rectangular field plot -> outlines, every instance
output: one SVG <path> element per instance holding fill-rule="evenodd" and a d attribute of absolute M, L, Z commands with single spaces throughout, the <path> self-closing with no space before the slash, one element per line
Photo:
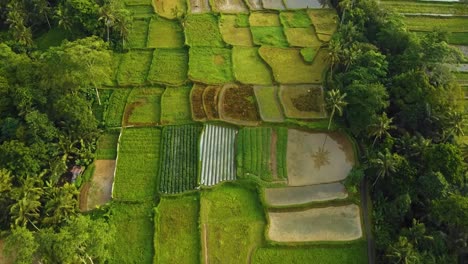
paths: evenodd
<path fill-rule="evenodd" d="M 356 263 L 364 264 L 368 263 L 367 254 L 367 243 L 364 241 L 357 241 L 359 242 L 348 243 L 341 245 L 317 245 L 305 247 L 276 247 L 260 248 L 255 251 L 252 258 L 252 263 L 257 264 L 264 264 L 303 263 L 337 264 Z"/>
<path fill-rule="evenodd" d="M 189 55 L 189 77 L 191 80 L 208 84 L 222 84 L 233 81 L 234 79 L 232 71 L 231 54 L 231 50 L 224 48 L 196 47 L 198 48 L 190 48 Z"/>
<path fill-rule="evenodd" d="M 192 122 L 191 116 L 190 99 L 190 87 L 178 87 L 176 88 L 167 88 L 164 93 L 161 102 L 161 124 L 179 124 L 188 123 Z"/>
<path fill-rule="evenodd" d="M 239 131 L 237 138 L 237 167 L 239 175 L 248 177 L 251 176 L 256 176 L 264 180 L 269 181 L 273 179 L 272 174 L 272 170 L 271 156 L 277 157 L 271 153 L 271 146 L 272 128 L 260 127 L 258 128 L 244 128 Z"/>
<path fill-rule="evenodd" d="M 231 184 L 225 184 L 214 189 L 202 191 L 201 195 L 200 216 L 200 224 L 202 240 L 202 255 L 203 263 L 231 264 L 248 263 L 249 257 L 253 249 L 259 246 L 263 240 L 265 221 L 261 204 L 255 191 L 248 190 Z"/>
<path fill-rule="evenodd" d="M 338 26 L 338 21 L 339 19 L 337 14 L 335 10 L 333 9 L 308 9 L 307 12 L 316 32 L 319 34 L 332 35 L 336 30 Z"/>
<path fill-rule="evenodd" d="M 186 14 L 187 8 L 187 2 L 184 0 L 153 0 L 153 4 L 156 13 L 165 18 L 172 19 L 182 17 Z"/>
<path fill-rule="evenodd" d="M 424 14 L 422 13 L 431 14 L 443 14 L 464 15 L 468 14 L 468 9 L 464 8 L 462 3 L 450 3 L 434 2 L 430 1 L 426 2 L 420 1 L 381 1 L 380 4 L 386 9 L 392 10 L 399 13 L 403 13 Z"/>
<path fill-rule="evenodd" d="M 250 29 L 247 27 L 241 27 L 237 24 L 239 19 L 242 15 L 222 14 L 219 24 L 220 32 L 224 41 L 230 45 L 245 46 L 253 46 L 253 41 Z"/>
<path fill-rule="evenodd" d="M 191 125 L 185 125 L 183 126 L 168 126 L 163 128 L 160 175 L 159 190 L 161 193 L 172 194 L 179 193 L 195 189 L 198 185 L 197 179 L 198 173 L 198 138 L 203 127 Z"/>
<path fill-rule="evenodd" d="M 221 120 L 235 124 L 248 126 L 249 125 L 258 125 L 260 121 L 260 117 L 256 105 L 254 92 L 252 86 L 241 86 L 233 84 L 224 85 L 224 86 L 220 94 L 219 111 L 220 116 Z"/>
<path fill-rule="evenodd" d="M 149 33 L 148 38 L 147 47 L 152 48 L 182 48 L 185 42 L 183 29 L 181 23 L 175 19 L 175 21 L 169 20 L 162 18 L 156 17 L 151 19 L 149 26 Z"/>
<path fill-rule="evenodd" d="M 235 180 L 236 176 L 235 165 L 235 139 L 237 131 L 232 128 L 210 125 L 206 125 L 203 131 L 200 142 L 201 180 L 200 179 L 202 185 L 211 186 L 223 181 L 230 181 Z"/>
<path fill-rule="evenodd" d="M 278 26 L 279 27 L 252 27 L 250 28 L 252 33 L 253 38 L 253 42 L 257 45 L 263 46 L 262 45 L 278 47 L 287 47 L 288 43 L 282 27 Z"/>
<path fill-rule="evenodd" d="M 280 85 L 279 98 L 285 112 L 285 115 L 289 118 L 303 119 L 324 118 L 326 117 L 325 106 L 323 91 L 322 87 L 318 86 L 310 85 Z"/>
<path fill-rule="evenodd" d="M 188 3 L 188 13 L 193 14 L 198 14 L 207 13 L 211 12 L 211 9 L 210 5 L 209 0 L 189 0 Z"/>
<path fill-rule="evenodd" d="M 203 105 L 204 111 L 205 112 L 208 119 L 209 120 L 219 120 L 219 99 L 219 95 L 222 89 L 222 86 L 216 86 L 210 85 L 212 86 L 207 86 L 203 93 L 202 98 Z"/>
<path fill-rule="evenodd" d="M 275 0 L 262 0 L 263 8 L 265 9 L 280 10 L 284 10 L 285 8 L 283 1 Z"/>
<path fill-rule="evenodd" d="M 120 127 L 122 124 L 123 116 L 128 96 L 130 95 L 131 89 L 126 89 L 120 88 L 114 90 L 109 100 L 109 105 L 105 112 L 104 117 L 105 123 L 107 127 Z"/>
<path fill-rule="evenodd" d="M 418 31 L 431 31 L 436 27 L 442 30 L 449 32 L 468 32 L 468 17 L 439 17 L 417 16 L 405 16 L 404 20 L 409 30 Z"/>
<path fill-rule="evenodd" d="M 327 2 L 329 1 L 313 0 L 284 0 L 287 9 L 300 9 L 319 8 L 324 8 L 331 7 L 331 5 Z"/>
<path fill-rule="evenodd" d="M 203 104 L 203 95 L 206 88 L 206 85 L 200 84 L 194 84 L 191 91 L 190 96 L 190 102 L 192 114 L 192 119 L 195 121 L 206 121 L 207 117 Z"/>
<path fill-rule="evenodd" d="M 149 71 L 147 80 L 151 83 L 155 83 L 176 86 L 182 85 L 188 81 L 188 75 L 187 77 L 188 67 L 188 51 L 185 49 L 155 49 L 154 54 L 153 61 L 151 67 Z"/>
<path fill-rule="evenodd" d="M 272 241 L 283 242 L 299 242 L 322 241 L 349 241 L 359 239 L 362 235 L 359 206 L 353 204 L 344 206 L 308 209 L 303 211 L 287 212 L 268 212 L 269 222 L 268 236 Z"/>
<path fill-rule="evenodd" d="M 140 5 L 148 5 L 150 6 L 152 1 L 150 0 L 124 0 L 124 3 L 129 6 Z"/>
<path fill-rule="evenodd" d="M 258 53 L 258 48 L 254 47 L 233 47 L 232 51 L 233 69 L 235 79 L 244 84 L 250 84 L 267 85 L 272 83 L 273 79 L 272 74 L 267 64 L 263 60 Z"/>
<path fill-rule="evenodd" d="M 322 43 L 318 38 L 313 27 L 308 27 L 310 28 L 285 28 L 284 30 L 287 40 L 290 45 L 290 46 L 299 47 L 316 47 L 317 51 Z"/>
<path fill-rule="evenodd" d="M 154 243 L 155 247 L 154 264 L 162 263 L 175 263 L 194 264 L 199 263 L 201 249 L 200 240 L 200 236 L 198 227 L 199 213 L 199 199 L 198 194 L 193 195 L 171 198 L 162 197 L 156 210 L 155 221 L 155 232 Z"/>
<path fill-rule="evenodd" d="M 273 13 L 261 12 L 254 12 L 250 14 L 249 18 L 249 22 L 250 26 L 257 27 L 257 26 L 262 27 L 277 27 L 281 26 L 280 19 L 278 15 L 278 14 Z"/>
<path fill-rule="evenodd" d="M 161 97 L 164 91 L 164 88 L 134 88 L 129 96 L 125 112 L 124 119 L 124 125 L 134 125 L 138 126 L 145 125 L 156 125 L 160 122 L 161 106 Z"/>
<path fill-rule="evenodd" d="M 276 139 L 276 158 L 277 166 L 273 166 L 273 168 L 277 167 L 277 171 L 276 173 L 278 178 L 283 179 L 287 179 L 288 175 L 287 160 L 288 135 L 288 128 L 284 127 L 276 127 L 273 131 L 272 141 L 274 144 Z M 274 174 L 275 176 L 275 171 Z"/>
<path fill-rule="evenodd" d="M 260 0 L 247 0 L 245 1 L 247 5 L 250 10 L 261 10 L 263 9 L 262 5 L 262 1 Z"/>
<path fill-rule="evenodd" d="M 243 0 L 210 0 L 210 4 L 214 12 L 225 13 L 246 13 L 249 11 Z"/>
<path fill-rule="evenodd" d="M 97 142 L 96 159 L 109 160 L 111 160 L 116 159 L 117 153 L 117 147 L 118 139 L 120 134 L 120 130 L 111 130 L 106 132 L 100 136 Z"/>
<path fill-rule="evenodd" d="M 160 140 L 161 132 L 158 128 L 129 128 L 123 130 L 121 137 L 120 142 L 113 193 L 113 198 L 117 200 L 130 201 L 152 200 L 155 196 L 159 165 Z"/>
<path fill-rule="evenodd" d="M 297 11 L 284 11 L 280 13 L 280 19 L 283 26 L 287 28 L 307 28 L 311 26 L 311 21 L 308 15 L 305 10 L 299 10 Z"/>
<path fill-rule="evenodd" d="M 198 15 L 188 15 L 184 24 L 185 32 L 186 44 L 192 47 L 224 47 L 225 45 L 223 41 L 219 30 L 217 17 L 211 14 L 202 14 Z"/>
<path fill-rule="evenodd" d="M 256 99 L 258 104 L 260 115 L 262 120 L 266 122 L 284 122 L 285 118 L 279 100 L 278 96 L 279 88 L 278 86 L 255 86 L 254 89 Z"/>
<path fill-rule="evenodd" d="M 147 75 L 152 61 L 153 55 L 153 50 L 133 50 L 123 55 L 123 57 L 120 63 L 118 75 L 117 80 L 119 86 L 136 86 L 143 85 L 146 81 Z"/>
<path fill-rule="evenodd" d="M 129 30 L 128 40 L 126 43 L 126 48 L 132 49 L 135 48 L 146 48 L 147 37 L 148 35 L 148 20 L 144 19 L 139 19 L 133 21 L 130 31 Z"/>
<path fill-rule="evenodd" d="M 127 4 L 126 9 L 131 12 L 133 18 L 136 19 L 150 19 L 151 16 L 154 15 L 154 9 L 151 5 L 151 0 L 146 1 L 144 2 L 148 2 L 148 4 L 142 5 L 128 5 Z"/>

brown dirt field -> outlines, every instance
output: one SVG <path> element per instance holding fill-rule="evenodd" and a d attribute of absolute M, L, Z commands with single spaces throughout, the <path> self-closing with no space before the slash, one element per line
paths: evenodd
<path fill-rule="evenodd" d="M 281 85 L 279 94 L 280 96 L 280 100 L 283 106 L 285 111 L 285 115 L 290 118 L 304 119 L 321 118 L 325 118 L 326 116 L 324 99 L 322 87 L 314 85 Z"/>
<path fill-rule="evenodd" d="M 209 2 L 209 0 L 190 0 L 189 3 L 190 8 L 189 6 L 190 13 L 194 14 L 205 13 L 211 12 L 211 8 Z"/>
<path fill-rule="evenodd" d="M 208 252 L 208 248 L 207 244 L 208 238 L 207 224 L 203 224 L 202 230 L 203 236 L 203 247 L 204 259 L 204 263 L 207 264 L 209 263 Z"/>
<path fill-rule="evenodd" d="M 337 199 L 345 199 L 348 195 L 345 188 L 343 184 L 339 183 L 331 183 L 329 184 L 323 184 L 306 186 L 296 187 L 273 188 L 269 188 L 265 189 L 265 198 L 268 204 L 274 206 L 282 206 L 297 205 L 304 204 L 312 202 L 318 202 Z"/>
<path fill-rule="evenodd" d="M 207 118 L 203 105 L 203 97 L 204 89 L 207 88 L 203 85 L 199 84 L 195 84 L 192 89 L 190 94 L 191 102 L 192 118 L 196 121 L 205 121 Z"/>
<path fill-rule="evenodd" d="M 344 206 L 320 208 L 315 208 L 302 211 L 292 212 L 269 212 L 268 214 L 270 221 L 268 235 L 271 240 L 281 242 L 297 242 L 320 241 L 347 241 L 359 239 L 362 235 L 362 231 L 360 217 L 360 207 L 354 204 Z"/>
<path fill-rule="evenodd" d="M 4 248 L 4 241 L 2 240 L 0 240 L 0 263 L 3 264 L 13 264 L 13 261 L 12 260 L 7 258 L 4 254 L 3 252 Z"/>
<path fill-rule="evenodd" d="M 222 87 L 220 86 L 208 86 L 205 90 L 203 94 L 203 106 L 208 119 L 211 120 L 219 120 L 218 98 Z"/>
<path fill-rule="evenodd" d="M 110 201 L 112 197 L 112 184 L 113 184 L 116 161 L 114 160 L 95 160 L 95 171 L 90 184 L 89 190 L 87 194 L 87 204 L 86 209 L 91 210 L 98 206 L 102 205 Z"/>
<path fill-rule="evenodd" d="M 241 125 L 258 125 L 260 121 L 260 116 L 256 105 L 254 91 L 252 86 L 243 85 L 245 86 L 234 85 L 228 84 L 223 87 L 220 98 L 219 103 L 220 117 L 225 121 Z"/>
<path fill-rule="evenodd" d="M 330 135 L 322 133 L 311 133 L 293 129 L 289 129 L 288 134 L 287 161 L 288 181 L 288 186 L 302 186 L 315 184 L 328 183 L 344 180 L 354 165 L 354 153 L 351 142 L 344 136 L 339 136 L 339 134 Z"/>

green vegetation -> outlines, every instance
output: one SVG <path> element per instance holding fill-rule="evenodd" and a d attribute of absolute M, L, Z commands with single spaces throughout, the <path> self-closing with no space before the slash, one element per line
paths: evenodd
<path fill-rule="evenodd" d="M 422 14 L 420 13 L 437 14 L 443 14 L 464 15 L 468 14 L 468 10 L 462 3 L 458 3 L 450 2 L 452 3 L 434 2 L 430 1 L 426 2 L 418 1 L 382 1 L 381 4 L 384 8 L 400 13 L 415 13 Z"/>
<path fill-rule="evenodd" d="M 338 17 L 335 10 L 333 9 L 308 9 L 307 12 L 316 32 L 320 34 L 330 35 L 331 36 L 337 30 L 338 24 Z"/>
<path fill-rule="evenodd" d="M 313 47 L 317 49 L 317 51 L 322 44 L 322 43 L 318 38 L 313 27 L 310 27 L 306 28 L 285 28 L 284 31 L 288 42 L 290 46 L 297 47 Z"/>
<path fill-rule="evenodd" d="M 120 134 L 120 130 L 110 130 L 105 132 L 98 138 L 97 144 L 96 159 L 116 159 L 117 155 L 117 147 L 118 139 Z"/>
<path fill-rule="evenodd" d="M 274 131 L 275 134 L 276 132 L 277 142 L 276 156 L 277 162 L 277 177 L 283 179 L 287 179 L 287 151 L 288 133 L 288 129 L 285 127 L 276 127 Z"/>
<path fill-rule="evenodd" d="M 232 15 L 222 14 L 219 23 L 220 32 L 224 41 L 228 44 L 232 45 L 247 46 L 253 46 L 253 41 L 251 33 L 249 27 L 242 27 L 238 26 L 238 22 L 240 15 Z"/>
<path fill-rule="evenodd" d="M 254 89 L 256 100 L 258 104 L 260 115 L 263 121 L 270 122 L 284 122 L 284 115 L 279 101 L 278 94 L 278 90 L 279 90 L 277 86 L 255 86 Z"/>
<path fill-rule="evenodd" d="M 198 227 L 199 211 L 199 198 L 198 194 L 190 195 L 178 196 L 174 198 L 162 198 L 155 212 L 155 225 L 154 248 L 155 246 L 154 264 L 163 263 L 199 263 L 201 251 L 200 240 L 200 236 Z"/>
<path fill-rule="evenodd" d="M 146 81 L 147 75 L 152 61 L 153 55 L 153 50 L 133 50 L 123 55 L 119 68 L 118 72 L 117 81 L 120 86 L 136 86 L 143 85 Z"/>
<path fill-rule="evenodd" d="M 270 70 L 266 64 L 262 59 L 258 53 L 258 48 L 252 47 L 253 48 L 245 47 L 234 47 L 232 50 L 233 70 L 236 80 L 242 83 L 247 84 L 254 84 L 265 85 L 272 84 L 272 74 Z"/>
<path fill-rule="evenodd" d="M 251 27 L 280 27 L 281 25 L 280 20 L 278 14 L 272 13 L 258 12 L 254 12 L 250 14 L 249 19 L 249 23 Z"/>
<path fill-rule="evenodd" d="M 158 124 L 160 120 L 161 110 L 161 97 L 164 89 L 160 88 L 151 88 L 134 88 L 128 98 L 124 118 L 124 125 L 153 125 Z"/>
<path fill-rule="evenodd" d="M 153 1 L 153 5 L 156 13 L 165 18 L 170 19 L 180 18 L 184 16 L 186 14 L 187 8 L 187 2 L 184 0 L 151 0 Z"/>
<path fill-rule="evenodd" d="M 199 15 L 188 15 L 184 24 L 185 30 L 186 44 L 192 47 L 206 46 L 211 47 L 224 47 L 225 45 L 223 41 L 219 30 L 217 17 L 211 14 L 203 14 Z"/>
<path fill-rule="evenodd" d="M 190 94 L 191 88 L 189 87 L 180 87 L 176 88 L 167 88 L 164 93 L 162 97 L 161 104 L 161 124 L 176 124 L 187 123 L 191 122 Z"/>
<path fill-rule="evenodd" d="M 307 47 L 309 48 L 302 48 L 300 52 L 303 58 L 306 63 L 312 63 L 314 61 L 315 55 L 316 55 L 318 50 L 317 49 L 312 47 Z"/>
<path fill-rule="evenodd" d="M 128 40 L 126 43 L 126 48 L 132 49 L 137 48 L 146 48 L 147 43 L 148 29 L 148 20 L 144 19 L 139 19 L 133 21 L 131 30 L 129 31 Z"/>
<path fill-rule="evenodd" d="M 154 53 L 153 62 L 149 71 L 147 80 L 152 83 L 156 83 L 177 86 L 183 85 L 188 79 L 187 75 L 188 69 L 188 51 L 184 49 L 155 49 Z"/>
<path fill-rule="evenodd" d="M 244 128 L 239 131 L 237 138 L 237 169 L 239 177 L 244 177 L 255 176 L 267 181 L 272 181 L 272 169 L 270 165 L 270 156 L 276 157 L 271 154 L 271 141 L 272 129 L 267 127 L 261 127 L 259 128 Z"/>
<path fill-rule="evenodd" d="M 45 50 L 49 48 L 49 47 L 60 46 L 64 40 L 71 40 L 72 36 L 70 32 L 65 30 L 61 28 L 52 28 L 42 35 L 36 39 L 38 49 L 43 50 Z"/>
<path fill-rule="evenodd" d="M 168 126 L 163 128 L 162 146 L 161 155 L 161 161 L 160 174 L 158 188 L 161 193 L 170 194 L 179 193 L 195 189 L 198 185 L 198 148 L 199 138 L 202 128 L 201 126 L 187 125 L 182 126 Z"/>
<path fill-rule="evenodd" d="M 299 10 L 297 11 L 284 11 L 280 12 L 280 18 L 282 25 L 286 28 L 309 28 L 312 24 L 310 19 L 306 11 L 304 10 Z"/>
<path fill-rule="evenodd" d="M 461 32 L 468 33 L 468 29 L 467 25 L 468 21 L 468 18 L 460 17 L 439 17 L 417 16 L 408 16 L 403 19 L 407 25 L 408 29 L 415 31 L 432 31 L 436 28 L 449 32 Z"/>
<path fill-rule="evenodd" d="M 221 84 L 233 81 L 234 80 L 232 72 L 231 59 L 231 50 L 223 48 L 207 48 L 197 47 L 195 48 L 191 48 L 189 52 L 189 76 L 191 80 L 201 82 L 208 84 Z"/>
<path fill-rule="evenodd" d="M 119 150 L 119 155 L 116 170 L 113 193 L 113 199 L 120 201 L 150 201 L 155 197 L 159 166 L 159 152 L 161 132 L 158 128 L 128 128 L 123 130 Z"/>
<path fill-rule="evenodd" d="M 134 19 L 151 19 L 151 18 L 154 14 L 154 9 L 151 5 L 151 3 L 147 4 L 149 5 L 127 5 L 126 8 L 132 15 Z M 152 1 L 147 1 L 150 2 Z"/>
<path fill-rule="evenodd" d="M 261 248 L 257 249 L 253 255 L 253 259 L 252 263 L 312 263 L 330 264 L 347 263 L 367 263 L 367 246 L 366 242 L 354 242 L 354 243 L 339 245 L 327 245 L 307 247 L 275 247 Z"/>
<path fill-rule="evenodd" d="M 147 47 L 152 48 L 179 48 L 183 47 L 185 41 L 184 38 L 184 32 L 181 23 L 178 21 L 174 21 L 161 18 L 157 17 L 153 17 L 149 25 L 149 32 L 148 36 Z"/>
<path fill-rule="evenodd" d="M 123 116 L 127 99 L 132 89 L 115 89 L 112 94 L 109 100 L 109 105 L 106 110 L 104 117 L 105 123 L 107 127 L 120 127 L 122 124 Z"/>
<path fill-rule="evenodd" d="M 129 6 L 133 6 L 137 5 L 135 6 L 146 5 L 151 5 L 152 1 L 150 0 L 124 0 L 124 3 Z"/>
<path fill-rule="evenodd" d="M 468 33 L 466 32 L 460 33 L 462 32 L 453 32 L 449 35 L 448 39 L 448 43 L 456 45 L 468 45 Z"/>
<path fill-rule="evenodd" d="M 283 29 L 282 27 L 251 27 L 252 37 L 253 35 L 253 40 L 256 45 L 263 45 L 279 47 L 287 47 L 288 43 L 284 34 Z"/>
<path fill-rule="evenodd" d="M 250 27 L 249 20 L 249 15 L 247 14 L 236 14 L 235 26 L 238 27 L 246 27 L 244 28 Z"/>

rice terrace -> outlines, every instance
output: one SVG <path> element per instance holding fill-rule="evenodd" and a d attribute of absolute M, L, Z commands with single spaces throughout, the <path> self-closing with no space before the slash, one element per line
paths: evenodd
<path fill-rule="evenodd" d="M 112 202 L 117 207 L 111 211 L 110 221 L 116 225 L 117 235 L 110 263 L 310 263 L 311 258 L 320 263 L 367 263 L 367 249 L 358 194 L 348 194 L 343 182 L 355 163 L 354 143 L 333 125 L 329 132 L 322 80 L 330 62 L 326 59 L 327 43 L 338 26 L 338 16 L 327 2 L 314 0 L 261 1 L 193 0 L 125 0 L 126 6 L 132 12 L 134 20 L 124 54 L 114 54 L 114 77 L 100 93 L 109 93 L 102 121 L 115 129 L 103 134 L 97 152 L 114 151 L 114 155 L 108 155 L 95 162 L 94 178 L 103 177 L 112 188 Z M 108 201 L 96 196 L 95 180 L 81 194 L 85 211 Z"/>

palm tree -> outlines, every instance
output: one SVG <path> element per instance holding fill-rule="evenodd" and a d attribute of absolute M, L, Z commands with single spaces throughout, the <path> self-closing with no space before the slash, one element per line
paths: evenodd
<path fill-rule="evenodd" d="M 25 19 L 25 15 L 22 9 L 19 4 L 13 4 L 9 5 L 10 11 L 7 16 L 7 22 L 12 33 L 13 37 L 18 43 L 23 44 L 28 46 L 32 45 L 32 33 L 30 28 L 26 27 L 24 23 Z"/>
<path fill-rule="evenodd" d="M 328 55 L 326 59 L 327 61 L 330 65 L 330 77 L 332 77 L 333 73 L 333 69 L 340 61 L 341 56 L 342 48 L 341 42 L 337 39 L 332 39 L 328 44 Z"/>
<path fill-rule="evenodd" d="M 346 93 L 342 94 L 341 94 L 340 90 L 337 90 L 333 89 L 328 92 L 326 98 L 326 103 L 327 109 L 331 110 L 331 112 L 328 125 L 328 130 L 330 130 L 331 123 L 333 118 L 334 118 L 335 113 L 337 112 L 340 117 L 343 113 L 343 109 L 347 104 L 348 103 L 344 100 L 346 96 Z"/>
<path fill-rule="evenodd" d="M 339 2 L 339 6 L 343 11 L 340 23 L 341 26 L 343 22 L 346 14 L 346 11 L 351 8 L 352 8 L 353 4 L 353 1 L 351 0 L 342 0 Z"/>
<path fill-rule="evenodd" d="M 35 225 L 40 216 L 40 210 L 41 204 L 40 200 L 44 192 L 42 188 L 41 177 L 29 177 L 22 181 L 22 186 L 15 190 L 13 196 L 16 196 L 16 202 L 10 208 L 10 212 L 11 216 L 14 221 L 13 226 L 25 226 L 29 222 L 37 229 Z"/>
<path fill-rule="evenodd" d="M 403 236 L 400 236 L 398 242 L 397 242 L 389 247 L 388 253 L 386 255 L 387 258 L 389 258 L 391 263 L 414 264 L 420 263 L 420 258 L 417 251 L 415 250 L 413 245 L 409 242 L 407 238 Z"/>
<path fill-rule="evenodd" d="M 445 119 L 448 127 L 447 131 L 448 132 L 443 134 L 445 134 L 444 138 L 447 139 L 451 136 L 464 136 L 464 128 L 466 120 L 465 117 L 464 113 L 451 110 L 449 110 L 446 115 L 444 119 Z"/>
<path fill-rule="evenodd" d="M 49 3 L 47 0 L 34 0 L 33 3 L 35 10 L 38 14 L 40 14 L 44 16 L 49 27 L 49 29 L 51 29 L 51 25 L 48 16 L 49 13 L 50 15 L 50 11 L 51 9 Z"/>
<path fill-rule="evenodd" d="M 77 201 L 76 196 L 79 194 L 75 186 L 68 183 L 61 187 L 57 187 L 49 185 L 47 189 L 46 195 L 48 199 L 45 205 L 45 211 L 46 215 L 44 219 L 44 223 L 58 224 L 67 219 L 72 215 L 76 215 L 77 211 Z"/>
<path fill-rule="evenodd" d="M 70 17 L 69 16 L 67 8 L 62 4 L 60 4 L 56 10 L 56 14 L 55 14 L 58 19 L 58 25 L 64 29 L 68 31 L 71 31 L 72 25 L 72 21 Z"/>
<path fill-rule="evenodd" d="M 392 125 L 393 118 L 388 118 L 387 114 L 384 111 L 381 116 L 377 118 L 376 123 L 369 126 L 369 132 L 371 136 L 374 136 L 374 140 L 372 146 L 374 146 L 378 138 L 379 139 L 380 139 L 385 136 L 390 137 L 391 136 L 388 131 L 388 130 L 396 128 L 394 125 Z"/>
<path fill-rule="evenodd" d="M 384 178 L 390 174 L 395 172 L 396 170 L 396 164 L 395 160 L 393 156 L 387 148 L 384 153 L 380 152 L 377 153 L 377 157 L 376 158 L 371 160 L 370 162 L 372 166 L 373 167 L 377 169 L 377 176 L 373 184 L 373 187 L 380 178 Z"/>
<path fill-rule="evenodd" d="M 116 17 L 115 19 L 115 14 L 114 5 L 111 3 L 107 3 L 101 7 L 99 11 L 100 14 L 99 21 L 104 21 L 104 23 L 106 27 L 107 38 L 107 42 L 111 41 L 110 40 L 110 28 L 113 27 Z"/>

